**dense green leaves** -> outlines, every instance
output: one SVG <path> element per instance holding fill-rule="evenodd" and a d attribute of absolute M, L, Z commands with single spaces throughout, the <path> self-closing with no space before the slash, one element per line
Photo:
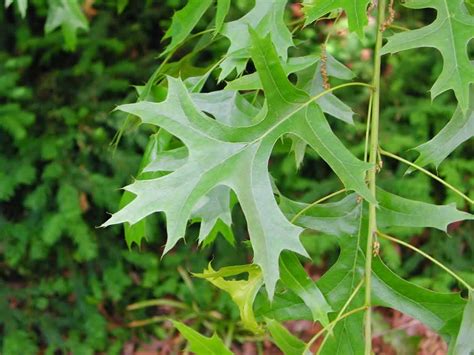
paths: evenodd
<path fill-rule="evenodd" d="M 126 222 L 133 224 L 154 212 L 163 211 L 167 216 L 168 237 L 165 252 L 171 249 L 184 234 L 193 209 L 202 197 L 219 185 L 227 185 L 235 192 L 246 217 L 254 253 L 254 260 L 262 269 L 267 290 L 270 296 L 274 293 L 275 284 L 279 277 L 278 260 L 281 251 L 286 249 L 307 255 L 298 239 L 301 229 L 289 223 L 279 209 L 274 198 L 267 166 L 274 142 L 284 134 L 292 133 L 302 138 L 325 159 L 348 188 L 356 191 L 368 200 L 374 201 L 362 178 L 369 165 L 356 159 L 342 144 L 332 132 L 320 109 L 305 92 L 294 87 L 288 80 L 269 37 L 262 39 L 253 34 L 252 57 L 266 95 L 266 105 L 258 114 L 257 124 L 245 127 L 232 127 L 211 119 L 197 109 L 182 82 L 168 77 L 169 90 L 167 99 L 162 103 L 142 102 L 121 106 L 120 110 L 140 117 L 142 121 L 160 126 L 182 140 L 189 152 L 189 157 L 184 165 L 172 173 L 157 179 L 137 181 L 126 188 L 138 197 L 111 217 L 104 225 Z M 272 248 L 266 247 L 271 242 Z"/>
<path fill-rule="evenodd" d="M 222 70 L 219 76 L 219 80 L 223 80 L 235 69 L 238 75 L 242 73 L 250 57 L 251 39 L 248 29 L 250 27 L 259 33 L 260 37 L 271 33 L 276 49 L 277 53 L 282 59 L 286 61 L 288 48 L 293 46 L 292 36 L 284 21 L 284 12 L 287 0 L 255 0 L 255 7 L 240 19 L 230 22 L 224 24 L 221 33 L 230 40 L 230 46 L 224 60 L 220 65 Z"/>
<path fill-rule="evenodd" d="M 470 86 L 474 81 L 474 68 L 466 50 L 468 43 L 474 36 L 474 17 L 466 11 L 463 0 L 410 0 L 405 2 L 405 6 L 415 9 L 434 8 L 437 12 L 437 19 L 428 26 L 418 29 L 396 34 L 388 38 L 388 43 L 382 48 L 382 54 L 393 53 L 405 50 L 423 47 L 432 47 L 438 49 L 442 56 L 444 64 L 441 73 L 430 91 L 433 99 L 447 90 L 453 90 L 463 112 L 467 111 L 469 105 L 470 91 Z"/>

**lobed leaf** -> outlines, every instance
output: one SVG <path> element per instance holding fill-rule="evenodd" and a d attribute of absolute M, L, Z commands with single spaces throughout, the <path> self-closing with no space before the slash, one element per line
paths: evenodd
<path fill-rule="evenodd" d="M 437 168 L 439 167 L 440 163 L 460 145 L 474 136 L 474 109 L 472 108 L 474 105 L 474 99 L 471 99 L 472 104 L 465 114 L 460 107 L 457 108 L 453 116 L 445 127 L 433 138 L 429 141 L 415 148 L 420 154 L 415 163 L 420 166 L 424 166 L 432 164 Z"/>
<path fill-rule="evenodd" d="M 428 47 L 436 48 L 442 55 L 444 64 L 441 72 L 431 90 L 432 100 L 445 91 L 453 90 L 461 109 L 465 113 L 469 106 L 470 86 L 474 81 L 474 66 L 469 58 L 467 50 L 468 43 L 474 36 L 474 17 L 468 13 L 464 5 L 464 0 L 408 0 L 403 4 L 412 9 L 434 8 L 437 12 L 437 19 L 429 25 L 419 29 L 398 33 L 388 38 L 388 42 L 382 49 L 381 54 L 394 53 L 415 48 Z"/>
<path fill-rule="evenodd" d="M 455 204 L 445 205 L 436 205 L 408 199 L 389 193 L 379 188 L 377 191 L 377 196 L 380 206 L 377 216 L 377 223 L 379 227 L 391 227 L 395 226 L 412 227 L 432 227 L 446 232 L 449 224 L 455 222 L 463 220 L 474 220 L 474 215 L 469 213 L 457 210 Z"/>
<path fill-rule="evenodd" d="M 211 118 L 199 110 L 181 80 L 168 77 L 168 98 L 162 103 L 153 103 L 144 101 L 118 107 L 123 111 L 140 117 L 143 122 L 160 126 L 181 140 L 188 149 L 188 158 L 184 165 L 167 175 L 155 179 L 139 180 L 124 188 L 138 196 L 107 221 L 104 226 L 126 222 L 133 224 L 154 212 L 162 211 L 166 214 L 168 237 L 164 253 L 170 250 L 185 233 L 186 225 L 199 201 L 217 186 L 226 186 L 234 191 L 245 215 L 254 252 L 254 262 L 261 267 L 268 294 L 272 297 L 279 274 L 278 262 L 281 251 L 288 250 L 307 255 L 299 239 L 302 229 L 288 222 L 276 203 L 267 164 L 274 144 L 282 135 L 290 133 L 297 135 L 308 143 L 333 169 L 348 189 L 357 191 L 362 197 L 375 202 L 364 181 L 365 171 L 371 166 L 355 158 L 332 132 L 321 110 L 304 91 L 299 90 L 290 83 L 282 67 L 276 51 L 269 37 L 262 39 L 253 32 L 251 54 L 266 96 L 266 105 L 259 111 L 257 123 L 250 126 L 229 126 Z"/>
<path fill-rule="evenodd" d="M 225 23 L 220 33 L 230 40 L 230 46 L 227 52 L 225 60 L 220 64 L 221 72 L 219 76 L 219 80 L 223 80 L 235 69 L 237 74 L 241 74 L 244 70 L 250 56 L 249 48 L 252 46 L 252 41 L 248 30 L 249 26 L 259 33 L 262 37 L 271 33 L 278 55 L 286 62 L 288 48 L 294 45 L 291 34 L 286 25 L 284 19 L 284 11 L 288 0 L 255 0 L 255 7 L 240 19 L 230 22 Z"/>

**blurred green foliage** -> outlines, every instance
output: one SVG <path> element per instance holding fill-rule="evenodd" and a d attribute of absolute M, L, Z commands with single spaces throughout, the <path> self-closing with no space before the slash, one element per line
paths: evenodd
<path fill-rule="evenodd" d="M 156 57 L 163 48 L 160 40 L 168 27 L 174 10 L 183 6 L 180 0 L 130 2 L 125 11 L 126 1 L 95 1 L 89 16 L 89 32 L 64 38 L 60 30 L 45 34 L 43 29 L 48 13 L 47 1 L 31 0 L 24 19 L 15 7 L 0 10 L 0 180 L 0 347 L 2 354 L 33 354 L 43 348 L 49 355 L 59 350 L 88 355 L 102 350 L 112 354 L 121 352 L 124 344 L 132 339 L 146 341 L 152 335 L 160 339 L 169 338 L 174 329 L 151 323 L 148 327 L 128 328 L 127 322 L 156 315 L 156 309 L 139 309 L 132 314 L 125 309 L 130 303 L 151 299 L 171 298 L 184 303 L 184 309 L 176 308 L 168 312 L 184 312 L 178 319 L 193 318 L 204 324 L 210 316 L 219 332 L 225 332 L 238 317 L 238 310 L 226 294 L 217 292 L 203 280 L 190 279 L 186 270 L 201 272 L 218 249 L 222 265 L 243 263 L 247 260 L 243 219 L 236 207 L 234 227 L 241 247 L 234 249 L 221 237 L 211 248 L 199 253 L 189 252 L 198 230 L 192 230 L 186 246 L 182 244 L 161 261 L 160 256 L 164 239 L 162 222 L 157 216 L 149 229 L 148 240 L 139 250 L 128 251 L 120 228 L 97 229 L 109 211 L 116 211 L 120 198 L 120 189 L 136 172 L 150 133 L 149 129 L 128 129 L 115 147 L 110 144 L 127 117 L 111 112 L 117 104 L 137 100 L 132 85 L 143 85 L 156 67 Z M 448 93 L 431 103 L 427 93 L 442 64 L 441 57 L 427 49 L 390 57 L 384 67 L 384 87 L 381 142 L 387 150 L 403 153 L 426 141 L 443 127 L 455 109 L 453 97 Z M 287 154 L 290 141 L 281 141 L 274 150 L 282 153 L 271 161 L 270 169 L 279 189 L 287 196 L 310 202 L 340 187 L 329 168 L 310 150 L 301 169 L 296 170 L 294 156 Z M 436 232 L 429 234 L 421 230 L 416 236 L 397 229 L 397 235 L 410 237 L 434 256 L 462 274 L 468 280 L 474 279 L 472 225 L 452 225 L 450 238 Z M 447 290 L 453 287 L 452 280 L 416 255 L 384 243 L 382 257 L 400 275 L 436 290 Z M 406 169 L 393 161 L 385 161 L 397 173 L 383 177 L 394 193 L 430 202 L 460 202 L 457 197 L 420 174 L 405 175 Z M 329 43 L 328 52 L 351 67 L 362 80 L 368 80 L 372 64 L 370 49 L 374 41 L 369 32 L 362 45 L 355 36 L 344 33 Z M 473 145 L 465 144 L 440 166 L 439 175 L 474 196 Z M 361 157 L 364 151 L 365 113 L 368 97 L 345 93 L 344 101 L 351 104 L 357 114 L 354 128 L 330 119 L 341 138 Z M 337 257 L 337 243 L 327 236 L 306 234 L 303 241 L 317 266 L 326 269 Z M 226 52 L 227 41 L 223 40 L 199 56 L 179 63 L 182 76 Z M 323 39 L 328 29 L 324 22 L 297 32 L 300 48 L 307 50 Z M 432 20 L 430 12 L 402 12 L 405 27 L 417 27 Z M 238 0 L 229 18 L 236 18 L 250 4 Z M 409 180 L 413 190 L 405 191 L 399 182 Z M 179 58 L 186 54 L 185 46 L 175 55 Z M 200 29 L 206 29 L 205 20 Z"/>

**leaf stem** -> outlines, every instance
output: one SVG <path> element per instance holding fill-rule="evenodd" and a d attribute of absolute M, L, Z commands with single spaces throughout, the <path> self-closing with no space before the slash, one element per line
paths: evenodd
<path fill-rule="evenodd" d="M 372 92 L 369 98 L 369 103 L 367 116 L 366 133 L 365 137 L 364 156 L 364 162 L 367 162 L 368 156 L 369 147 L 370 131 L 371 119 L 372 109 L 373 95 Z"/>
<path fill-rule="evenodd" d="M 377 235 L 383 238 L 404 246 L 418 253 L 426 258 L 444 270 L 456 279 L 460 283 L 468 289 L 473 292 L 474 288 L 470 285 L 462 278 L 453 271 L 447 267 L 442 263 L 433 257 L 412 245 L 408 243 L 398 239 L 390 236 L 379 231 L 377 231 Z"/>
<path fill-rule="evenodd" d="M 360 86 L 367 87 L 373 90 L 374 90 L 374 85 L 369 84 L 361 82 L 349 82 L 351 83 L 347 83 L 341 84 L 325 90 L 316 95 L 311 97 L 303 106 L 307 106 L 308 105 L 312 102 L 317 100 L 323 96 L 337 90 L 348 87 L 353 86 Z"/>
<path fill-rule="evenodd" d="M 376 31 L 377 33 L 374 52 L 373 93 L 371 110 L 370 133 L 369 162 L 373 165 L 368 172 L 368 184 L 372 195 L 376 198 L 377 152 L 379 144 L 379 127 L 380 105 L 380 88 L 381 66 L 381 51 L 383 35 L 382 26 L 385 19 L 385 14 L 386 0 L 378 0 Z M 372 330 L 371 326 L 372 320 L 372 316 L 371 303 L 372 305 L 371 294 L 372 259 L 373 237 L 377 230 L 376 219 L 376 204 L 369 202 L 368 211 L 368 232 L 367 237 L 365 271 L 364 269 L 365 281 L 365 305 L 367 308 L 365 320 L 365 355 L 370 355 L 372 351 Z"/>
<path fill-rule="evenodd" d="M 387 156 L 404 163 L 424 173 L 445 186 L 454 192 L 467 201 L 471 204 L 474 204 L 474 200 L 473 200 L 463 193 L 461 191 L 445 181 L 429 171 L 420 166 L 392 153 L 386 151 L 380 148 L 379 147 L 380 154 Z"/>
<path fill-rule="evenodd" d="M 345 192 L 347 192 L 345 188 L 342 189 L 325 196 L 310 204 L 304 208 L 299 211 L 291 220 L 290 222 L 293 223 L 303 214 L 315 206 L 329 199 Z"/>
<path fill-rule="evenodd" d="M 323 333 L 329 329 L 329 327 L 335 324 L 341 320 L 350 316 L 354 314 L 367 309 L 367 306 L 364 305 L 364 306 L 354 309 L 338 317 L 327 325 L 327 326 L 321 329 L 317 334 L 313 336 L 307 344 L 303 353 L 304 354 L 308 353 L 311 346 Z"/>

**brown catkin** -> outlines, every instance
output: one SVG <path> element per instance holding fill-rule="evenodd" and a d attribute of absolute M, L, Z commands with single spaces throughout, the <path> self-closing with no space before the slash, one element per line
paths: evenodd
<path fill-rule="evenodd" d="M 395 16 L 394 4 L 394 0 L 390 0 L 389 7 L 389 15 L 388 17 L 383 23 L 380 30 L 383 32 L 393 23 Z"/>
<path fill-rule="evenodd" d="M 330 89 L 330 85 L 327 70 L 327 57 L 326 46 L 324 43 L 321 47 L 321 61 L 320 70 L 323 81 L 323 88 L 326 90 Z"/>
<path fill-rule="evenodd" d="M 369 6 L 367 10 L 367 13 L 369 17 L 371 13 L 376 7 L 377 5 L 377 0 L 372 0 L 372 1 Z"/>

